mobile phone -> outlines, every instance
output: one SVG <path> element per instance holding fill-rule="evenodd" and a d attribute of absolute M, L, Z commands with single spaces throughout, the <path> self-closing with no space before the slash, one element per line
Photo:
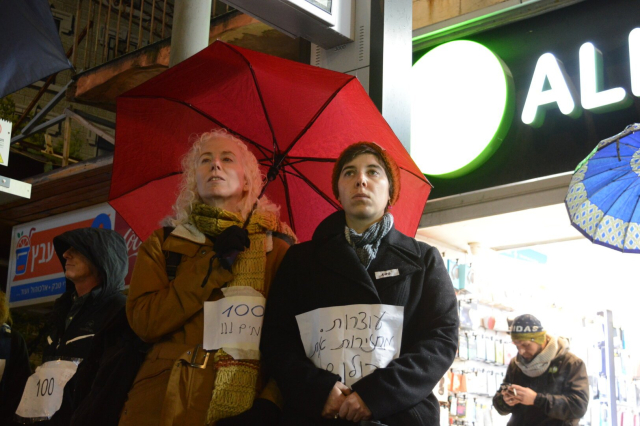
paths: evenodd
<path fill-rule="evenodd" d="M 515 396 L 517 396 L 517 392 L 515 388 L 511 389 L 508 388 L 513 385 L 509 383 L 503 383 L 500 388 L 502 392 L 503 391 L 507 391 L 510 392 Z"/>

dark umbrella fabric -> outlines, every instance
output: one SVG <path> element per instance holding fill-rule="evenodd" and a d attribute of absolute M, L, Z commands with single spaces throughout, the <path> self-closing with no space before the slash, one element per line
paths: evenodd
<path fill-rule="evenodd" d="M 639 253 L 640 247 L 640 124 L 632 124 L 616 136 L 601 141 L 591 154 L 579 165 L 574 174 L 565 201 L 573 226 L 592 242 L 624 252 Z"/>
<path fill-rule="evenodd" d="M 30 0 L 26 1 L 6 0 L 0 0 L 0 99 L 52 74 L 72 67 L 66 56 L 47 0 Z"/>
<path fill-rule="evenodd" d="M 218 41 L 199 53 L 117 98 L 116 147 L 110 196 L 110 203 L 128 223 L 140 238 L 146 238 L 171 211 L 170 207 L 175 200 L 180 176 L 180 160 L 197 134 L 220 127 L 225 128 L 246 142 L 261 164 L 265 175 L 273 164 L 279 165 L 277 178 L 269 185 L 266 195 L 281 206 L 281 218 L 289 223 L 302 241 L 310 239 L 317 224 L 340 207 L 331 190 L 331 170 L 339 153 L 349 144 L 363 140 L 377 142 L 395 158 L 401 170 L 402 191 L 398 203 L 392 209 L 397 229 L 411 236 L 415 234 L 431 186 L 419 170 L 355 77 L 274 57 L 223 43 Z"/>

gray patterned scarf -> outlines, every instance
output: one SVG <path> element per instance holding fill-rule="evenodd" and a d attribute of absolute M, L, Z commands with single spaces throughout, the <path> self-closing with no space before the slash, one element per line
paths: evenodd
<path fill-rule="evenodd" d="M 568 351 L 568 344 L 566 340 L 561 337 L 557 338 L 548 335 L 548 342 L 545 348 L 534 358 L 528 362 L 519 355 L 517 355 L 515 362 L 524 374 L 530 377 L 538 377 L 545 373 L 554 359 Z"/>
<path fill-rule="evenodd" d="M 367 230 L 360 234 L 345 225 L 345 236 L 348 243 L 354 248 L 359 259 L 366 269 L 368 268 L 371 262 L 376 256 L 382 238 L 392 229 L 394 221 L 393 216 L 388 212 L 384 214 L 381 220 L 370 226 Z"/>

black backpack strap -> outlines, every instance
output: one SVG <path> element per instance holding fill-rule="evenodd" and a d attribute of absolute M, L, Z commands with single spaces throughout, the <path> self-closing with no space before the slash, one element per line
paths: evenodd
<path fill-rule="evenodd" d="M 272 236 L 276 238 L 278 238 L 284 241 L 290 246 L 294 245 L 294 241 L 292 237 L 284 233 L 281 233 L 276 231 L 272 231 Z"/>
<path fill-rule="evenodd" d="M 166 261 L 166 271 L 169 281 L 173 281 L 176 277 L 177 269 L 182 260 L 182 254 L 176 252 L 168 251 L 163 251 Z M 164 237 L 165 241 L 175 228 L 173 227 L 168 226 L 163 227 Z"/>

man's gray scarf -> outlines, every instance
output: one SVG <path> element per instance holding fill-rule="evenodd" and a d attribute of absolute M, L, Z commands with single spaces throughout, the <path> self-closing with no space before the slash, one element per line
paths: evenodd
<path fill-rule="evenodd" d="M 568 344 L 566 340 L 562 338 L 556 338 L 548 335 L 549 339 L 545 348 L 534 358 L 531 361 L 527 362 L 519 355 L 517 355 L 515 362 L 524 374 L 530 377 L 539 377 L 547 371 L 552 361 L 559 356 L 567 352 L 568 348 Z"/>
<path fill-rule="evenodd" d="M 392 229 L 394 221 L 393 216 L 389 213 L 385 213 L 381 220 L 373 224 L 367 230 L 360 234 L 345 225 L 345 236 L 348 243 L 354 248 L 359 259 L 364 266 L 368 268 L 371 262 L 376 256 L 382 238 Z"/>

